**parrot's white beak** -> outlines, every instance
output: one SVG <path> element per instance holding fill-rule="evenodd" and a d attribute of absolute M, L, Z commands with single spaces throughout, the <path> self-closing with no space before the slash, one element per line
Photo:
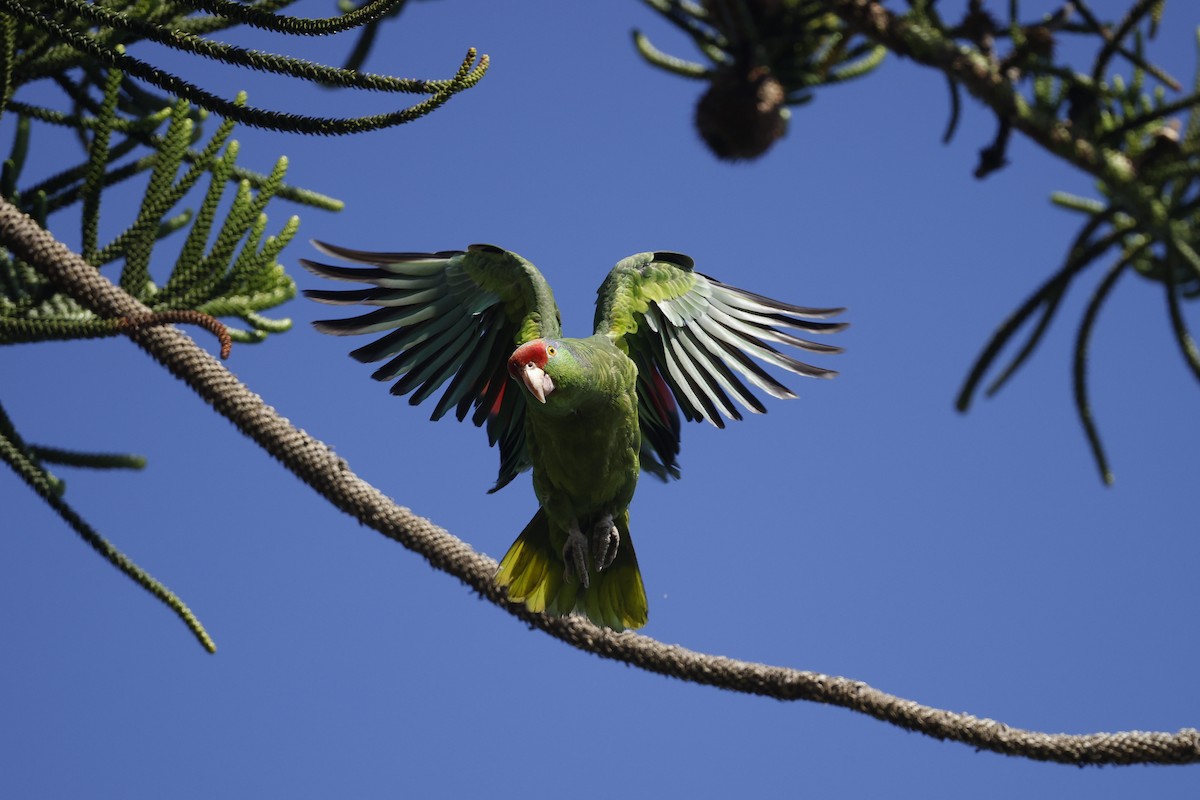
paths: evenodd
<path fill-rule="evenodd" d="M 528 390 L 536 397 L 538 401 L 544 404 L 548 395 L 553 392 L 555 387 L 552 379 L 532 361 L 526 364 L 521 374 L 521 378 Z"/>

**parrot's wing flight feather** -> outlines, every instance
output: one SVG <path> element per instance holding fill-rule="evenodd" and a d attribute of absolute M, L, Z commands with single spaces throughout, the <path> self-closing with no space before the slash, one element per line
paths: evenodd
<path fill-rule="evenodd" d="M 494 492 L 530 466 L 524 440 L 524 404 L 509 380 L 506 361 L 517 346 L 535 338 L 561 336 L 559 313 L 548 284 L 533 265 L 516 254 L 491 245 L 472 245 L 465 251 L 443 251 L 434 253 L 368 252 L 313 242 L 324 254 L 366 267 L 341 267 L 301 259 L 303 267 L 322 277 L 370 285 L 360 290 L 306 290 L 306 297 L 326 304 L 374 306 L 379 308 L 356 317 L 315 322 L 316 330 L 333 335 L 385 334 L 350 354 L 361 362 L 385 362 L 372 376 L 380 381 L 393 381 L 392 394 L 409 395 L 414 406 L 429 398 L 450 381 L 433 410 L 432 419 L 439 419 L 453 408 L 460 421 L 473 409 L 472 420 L 477 427 L 486 421 L 489 442 L 500 446 L 501 466 Z"/>
<path fill-rule="evenodd" d="M 607 335 L 635 361 L 638 369 L 639 420 L 643 436 L 642 467 L 661 478 L 678 477 L 679 414 L 689 421 L 705 420 L 724 428 L 724 419 L 742 419 L 740 407 L 759 414 L 766 410 L 751 386 L 779 399 L 796 396 L 758 362 L 804 376 L 830 378 L 836 372 L 804 363 L 772 345 L 781 345 L 820 354 L 839 353 L 841 348 L 803 339 L 790 331 L 820 334 L 841 331 L 847 324 L 822 321 L 845 310 L 794 306 L 730 286 L 694 271 L 694 262 L 688 256 L 667 252 L 647 252 L 619 261 L 599 290 L 594 332 Z"/>

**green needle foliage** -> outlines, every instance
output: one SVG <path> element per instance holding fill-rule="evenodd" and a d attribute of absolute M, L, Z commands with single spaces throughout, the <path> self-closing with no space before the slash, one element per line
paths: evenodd
<path fill-rule="evenodd" d="M 1054 193 L 1053 202 L 1087 217 L 1061 267 L 1024 302 L 994 334 L 969 373 L 956 402 L 964 412 L 1004 348 L 1023 330 L 1026 337 L 1009 363 L 984 390 L 991 396 L 1015 374 L 1041 342 L 1068 291 L 1092 265 L 1109 265 L 1091 293 L 1075 335 L 1072 374 L 1076 408 L 1103 482 L 1110 485 L 1114 479 L 1091 407 L 1087 381 L 1089 346 L 1098 314 L 1123 274 L 1132 270 L 1162 290 L 1176 343 L 1189 369 L 1200 380 L 1200 355 L 1184 318 L 1180 302 L 1200 295 L 1200 211 L 1200 72 L 1190 93 L 1183 93 L 1180 83 L 1150 61 L 1143 45 L 1157 32 L 1165 0 L 1133 2 L 1117 22 L 1100 21 L 1085 2 L 1074 2 L 1075 18 L 1065 9 L 1044 19 L 1021 23 L 1014 3 L 1007 23 L 1000 25 L 975 2 L 960 25 L 948 29 L 931 13 L 925 19 L 973 43 L 1011 77 L 1016 115 L 998 114 L 997 140 L 982 150 L 976 173 L 981 177 L 1004 165 L 1007 140 L 1017 115 L 1030 134 L 1095 176 L 1100 199 Z M 1054 61 L 1057 36 L 1091 37 L 1096 43 L 1095 55 L 1086 71 Z M 1108 73 L 1117 59 L 1129 65 L 1129 77 Z M 997 41 L 1009 40 L 1008 52 L 1000 53 Z"/>
<path fill-rule="evenodd" d="M 1175 340 L 1188 368 L 1200 380 L 1200 355 L 1181 310 L 1181 300 L 1195 299 L 1200 293 L 1200 122 L 1200 71 L 1192 94 L 1178 102 L 1167 103 L 1162 85 L 1149 92 L 1145 90 L 1147 72 L 1138 66 L 1128 84 L 1118 76 L 1102 85 L 1099 100 L 1087 108 L 1093 114 L 1094 138 L 1125 157 L 1133 173 L 1126 179 L 1110 175 L 1095 184 L 1103 199 L 1083 198 L 1060 192 L 1051 196 L 1056 204 L 1084 215 L 1087 220 L 1074 242 L 1064 265 L 1022 304 L 993 337 L 977 361 L 959 395 L 958 406 L 964 411 L 1003 347 L 1022 330 L 1028 329 L 1025 342 L 1007 368 L 986 388 L 986 394 L 994 394 L 1023 363 L 1040 342 L 1070 285 L 1089 267 L 1106 261 L 1111 266 L 1094 288 L 1076 337 L 1073 361 L 1073 384 L 1077 408 L 1103 480 L 1110 484 L 1113 478 L 1092 413 L 1086 379 L 1089 338 L 1099 310 L 1120 275 L 1130 270 L 1156 285 L 1163 293 Z M 1183 127 L 1171 115 L 1187 108 L 1189 121 Z"/>
<path fill-rule="evenodd" d="M 51 231 L 66 209 L 78 209 L 80 255 L 94 267 L 115 269 L 112 279 L 151 310 L 136 318 L 105 319 L 84 308 L 0 241 L 0 344 L 114 337 L 151 325 L 181 322 L 202 326 L 221 338 L 223 358 L 231 341 L 257 342 L 288 329 L 291 321 L 266 314 L 295 295 L 295 286 L 277 258 L 299 229 L 298 216 L 271 227 L 265 209 L 274 197 L 322 210 L 340 211 L 341 201 L 285 184 L 286 157 L 264 174 L 238 165 L 239 143 L 230 137 L 236 124 L 314 135 L 343 135 L 407 123 L 426 115 L 481 79 L 489 62 L 470 49 L 449 79 L 421 80 L 359 72 L 383 19 L 398 16 L 406 0 L 372 0 L 328 19 L 295 18 L 276 13 L 292 1 L 175 0 L 0 0 L 0 117 L 8 114 L 16 133 L 0 171 L 0 195 Z M 348 118 L 314 117 L 250 106 L 244 93 L 226 99 L 131 54 L 145 40 L 194 56 L 333 88 L 422 96 L 415 104 L 377 115 Z M 47 464 L 89 468 L 142 468 L 145 460 L 132 455 L 88 454 L 27 443 L 0 407 L 0 457 L 96 551 L 169 606 L 210 651 L 216 647 L 184 603 L 99 535 L 63 499 L 64 483 L 49 471 Z M 321 36 L 358 30 L 359 40 L 347 70 L 220 43 L 205 35 L 241 24 L 291 36 Z M 37 131 L 54 127 L 72 131 L 81 146 L 77 159 L 65 154 L 60 172 L 40 180 L 25 179 L 24 168 Z M 115 186 L 145 185 L 140 203 L 105 201 Z M 100 234 L 115 224 L 119 232 L 104 242 Z M 209 135 L 204 131 L 213 116 L 220 118 Z"/>
<path fill-rule="evenodd" d="M 1000 326 L 975 362 L 957 398 L 957 407 L 965 412 L 1006 347 L 1025 334 L 1014 356 L 987 386 L 986 394 L 995 393 L 1026 363 L 1048 331 L 1065 295 L 1096 263 L 1109 265 L 1094 287 L 1076 331 L 1072 370 L 1076 408 L 1103 481 L 1114 480 L 1091 408 L 1087 380 L 1089 344 L 1099 313 L 1121 276 L 1130 271 L 1161 290 L 1177 346 L 1189 370 L 1200 380 L 1200 351 L 1184 317 L 1183 302 L 1200 296 L 1200 70 L 1190 92 L 1151 60 L 1144 45 L 1158 33 L 1166 0 L 1133 0 L 1117 20 L 1100 19 L 1086 0 L 1074 0 L 1037 19 L 1023 19 L 1019 0 L 946 4 L 956 18 L 943 18 L 938 0 L 887 3 L 867 0 L 643 0 L 691 37 L 710 64 L 693 63 L 662 53 L 635 31 L 636 48 L 653 66 L 710 83 L 695 112 L 699 131 L 716 156 L 733 159 L 758 157 L 783 135 L 783 106 L 807 102 L 819 88 L 870 73 L 886 50 L 943 72 L 950 88 L 951 112 L 944 139 L 949 141 L 957 127 L 964 88 L 996 116 L 996 137 L 981 150 L 974 174 L 980 179 L 1005 166 L 1011 134 L 1018 133 L 1095 177 L 1098 199 L 1055 193 L 1052 201 L 1086 217 L 1061 266 Z M 1095 46 L 1087 63 L 1071 64 L 1059 57 L 1057 45 L 1065 37 Z"/>

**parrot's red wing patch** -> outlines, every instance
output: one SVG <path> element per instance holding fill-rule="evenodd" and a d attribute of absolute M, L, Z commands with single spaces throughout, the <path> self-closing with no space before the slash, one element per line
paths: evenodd
<path fill-rule="evenodd" d="M 507 386 L 507 381 L 501 385 L 489 410 L 488 415 L 490 419 L 494 419 L 499 415 Z M 485 386 L 483 394 L 486 396 L 488 387 Z"/>
<path fill-rule="evenodd" d="M 676 414 L 676 403 L 670 390 L 657 368 L 652 368 L 652 398 L 655 408 L 661 419 L 667 420 Z"/>

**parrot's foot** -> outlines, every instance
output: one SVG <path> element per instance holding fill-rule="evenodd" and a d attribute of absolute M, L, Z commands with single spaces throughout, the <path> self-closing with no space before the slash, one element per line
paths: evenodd
<path fill-rule="evenodd" d="M 612 564 L 616 556 L 620 542 L 620 536 L 610 514 L 607 514 L 595 523 L 592 530 L 592 552 L 597 571 L 602 571 Z"/>
<path fill-rule="evenodd" d="M 577 524 L 572 524 L 562 554 L 565 566 L 564 571 L 564 579 L 569 581 L 577 575 L 580 582 L 585 589 L 589 587 L 589 577 L 587 563 L 587 555 L 589 550 L 587 537 L 583 535 Z"/>

